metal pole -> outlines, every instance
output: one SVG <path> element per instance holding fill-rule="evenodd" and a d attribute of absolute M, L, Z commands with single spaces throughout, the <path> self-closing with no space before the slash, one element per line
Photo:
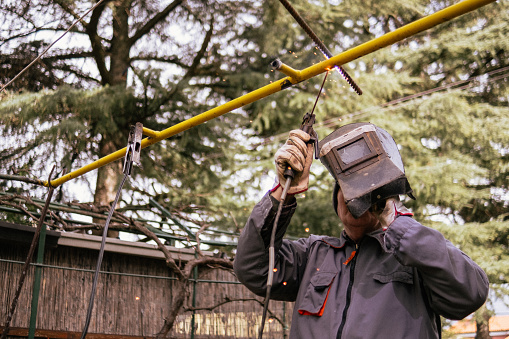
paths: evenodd
<path fill-rule="evenodd" d="M 299 24 L 326 57 L 329 58 L 333 56 L 329 49 L 325 45 L 319 38 L 312 30 L 311 28 L 304 20 L 300 15 L 291 5 L 287 0 L 280 0 L 280 2 L 288 11 Z M 339 72 L 347 82 L 354 90 L 357 94 L 362 95 L 362 91 L 359 87 L 347 72 L 340 66 L 336 67 Z"/>
<path fill-rule="evenodd" d="M 496 1 L 497 0 L 465 0 L 459 3 L 446 8 L 409 24 L 330 58 L 300 71 L 295 71 L 295 77 L 286 77 L 198 115 L 159 132 L 149 130 L 144 128 L 144 134 L 150 136 L 141 141 L 141 149 L 153 144 L 227 113 L 287 88 L 292 85 L 311 78 L 335 67 L 350 62 L 377 50 L 390 45 L 442 23 Z M 51 181 L 51 185 L 56 187 L 68 181 L 123 157 L 127 148 L 123 148 L 77 170 Z M 46 180 L 43 185 L 49 186 Z"/>
<path fill-rule="evenodd" d="M 38 308 L 39 294 L 40 290 L 42 267 L 36 265 L 35 270 L 31 305 L 30 322 L 28 336 L 29 339 L 34 339 L 37 320 Z M 39 265 L 43 263 L 45 247 L 46 233 L 46 229 L 44 226 L 41 230 L 39 241 L 37 258 L 36 261 Z"/>
<path fill-rule="evenodd" d="M 193 309 L 191 321 L 191 339 L 194 339 L 195 337 L 196 315 L 196 311 L 194 309 L 196 306 L 196 292 L 198 273 L 198 268 L 196 265 L 193 269 L 193 278 L 194 276 L 193 286 L 192 305 Z M 197 256 L 195 252 L 195 254 L 195 259 Z"/>
<path fill-rule="evenodd" d="M 10 324 L 13 316 L 16 309 L 19 298 L 30 266 L 41 231 L 44 227 L 44 220 L 49 207 L 50 202 L 54 191 L 54 186 L 49 186 L 48 193 L 45 204 L 41 212 L 41 216 L 40 216 L 36 231 L 35 231 L 29 251 L 21 273 L 16 291 L 9 310 L 6 317 L 6 320 L 2 334 L 1 339 L 6 339 L 10 328 Z M 54 165 L 49 176 L 48 181 L 50 181 L 55 167 Z"/>

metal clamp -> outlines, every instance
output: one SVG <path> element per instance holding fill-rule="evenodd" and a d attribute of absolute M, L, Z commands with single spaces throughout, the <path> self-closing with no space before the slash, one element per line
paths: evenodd
<path fill-rule="evenodd" d="M 141 166 L 140 158 L 141 144 L 143 132 L 143 125 L 138 121 L 135 126 L 131 126 L 130 132 L 129 134 L 128 143 L 124 160 L 123 173 L 126 175 L 131 175 L 132 167 L 134 162 L 137 166 Z"/>

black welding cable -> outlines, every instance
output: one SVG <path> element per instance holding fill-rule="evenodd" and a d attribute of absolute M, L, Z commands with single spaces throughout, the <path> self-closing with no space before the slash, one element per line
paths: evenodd
<path fill-rule="evenodd" d="M 271 232 L 271 236 L 269 246 L 269 267 L 267 283 L 266 292 L 266 296 L 263 309 L 261 326 L 260 326 L 258 338 L 261 339 L 263 335 L 264 326 L 270 298 L 272 283 L 273 285 L 273 278 L 275 263 L 275 237 L 278 223 L 287 194 L 288 191 L 291 185 L 291 182 L 293 178 L 290 174 L 286 178 L 286 182 L 284 186 L 280 201 L 274 221 L 273 227 Z"/>
<path fill-rule="evenodd" d="M 93 281 L 92 289 L 91 293 L 87 312 L 85 325 L 83 331 L 81 335 L 81 339 L 84 339 L 87 334 L 89 326 L 93 308 L 94 302 L 97 286 L 98 277 L 103 258 L 105 245 L 107 234 L 109 224 L 116 205 L 119 199 L 121 191 L 126 179 L 129 174 L 125 174 L 121 182 L 117 192 L 116 197 L 111 207 L 103 230 L 102 239 L 101 245 Z"/>
<path fill-rule="evenodd" d="M 286 180 L 280 199 L 280 201 L 274 221 L 269 244 L 269 263 L 267 283 L 266 290 L 266 294 L 262 316 L 262 320 L 259 332 L 258 338 L 261 339 L 263 335 L 264 326 L 269 303 L 275 266 L 275 237 L 277 228 L 283 205 L 295 174 L 294 170 L 289 165 L 283 174 Z M 314 117 L 314 112 L 329 72 L 328 70 L 325 75 L 310 115 Z M 305 130 L 306 133 L 311 133 L 311 130 Z M 304 129 L 304 123 L 301 129 Z M 315 157 L 319 157 L 316 153 Z"/>

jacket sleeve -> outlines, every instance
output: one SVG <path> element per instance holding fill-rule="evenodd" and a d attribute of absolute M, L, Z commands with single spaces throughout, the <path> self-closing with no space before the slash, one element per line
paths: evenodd
<path fill-rule="evenodd" d="M 487 298 L 489 287 L 488 279 L 485 273 L 477 264 L 445 238 L 439 231 L 426 227 L 409 217 L 402 216 L 396 219 L 385 233 L 385 249 L 393 254 L 401 264 L 414 267 L 418 270 L 428 295 L 431 307 L 437 313 L 449 319 L 462 319 L 476 310 L 483 305 Z"/>
<path fill-rule="evenodd" d="M 265 296 L 269 261 L 269 246 L 271 233 L 279 202 L 267 193 L 254 208 L 239 238 L 234 263 L 234 271 L 239 281 L 254 293 L 261 296 Z M 271 298 L 279 300 L 294 301 L 298 290 L 300 271 L 305 267 L 307 248 L 307 242 L 304 238 L 297 241 L 282 240 L 296 207 L 296 202 L 284 206 L 278 223 L 275 241 L 275 269 L 273 284 L 271 291 Z"/>

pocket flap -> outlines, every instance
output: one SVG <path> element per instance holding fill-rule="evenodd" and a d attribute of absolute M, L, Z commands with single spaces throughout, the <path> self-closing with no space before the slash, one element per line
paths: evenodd
<path fill-rule="evenodd" d="M 332 282 L 337 273 L 338 272 L 318 272 L 311 278 L 310 282 L 314 287 L 314 289 L 318 291 L 324 289 L 329 286 Z"/>
<path fill-rule="evenodd" d="M 380 273 L 374 274 L 373 278 L 381 283 L 400 282 L 409 284 L 413 284 L 413 273 L 410 271 L 398 271 L 388 274 L 382 274 Z"/>
<path fill-rule="evenodd" d="M 318 272 L 310 279 L 310 284 L 307 289 L 304 297 L 300 303 L 298 310 L 301 315 L 308 315 L 321 316 L 323 313 L 330 288 L 331 284 L 338 273 L 336 272 Z"/>

